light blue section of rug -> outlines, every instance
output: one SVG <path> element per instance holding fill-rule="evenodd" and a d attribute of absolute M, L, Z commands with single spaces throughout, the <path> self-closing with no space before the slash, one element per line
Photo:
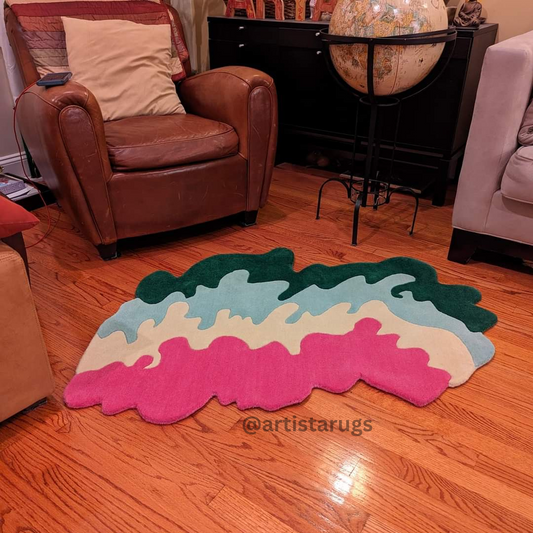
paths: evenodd
<path fill-rule="evenodd" d="M 300 307 L 286 322 L 295 323 L 305 311 L 315 316 L 323 313 L 338 303 L 347 302 L 352 306 L 350 312 L 355 313 L 366 302 L 376 300 L 383 301 L 394 315 L 414 324 L 444 329 L 453 333 L 462 340 L 472 356 L 475 366 L 479 367 L 488 362 L 494 355 L 494 345 L 481 332 L 473 333 L 460 321 L 441 312 L 429 301 L 419 302 L 414 299 L 411 292 L 401 292 L 401 298 L 393 297 L 391 292 L 394 287 L 416 280 L 412 276 L 405 274 L 395 274 L 373 284 L 368 284 L 363 275 L 351 278 L 330 289 L 321 289 L 314 285 L 305 289 L 286 300 L 281 301 L 277 298 L 288 288 L 289 282 L 277 281 L 248 284 L 249 271 L 245 270 L 236 270 L 223 277 L 217 288 L 198 287 L 194 296 L 187 298 L 180 292 L 172 293 L 160 303 L 149 304 L 137 298 L 122 305 L 118 312 L 103 323 L 97 332 L 101 339 L 118 330 L 124 331 L 128 344 L 137 339 L 137 330 L 142 322 L 151 319 L 158 325 L 164 318 L 170 305 L 177 302 L 186 302 L 189 306 L 188 318 L 198 317 L 202 319 L 199 328 L 204 329 L 212 327 L 220 310 L 230 309 L 230 316 L 250 317 L 255 324 L 262 323 L 275 308 L 288 303 L 295 303 Z"/>

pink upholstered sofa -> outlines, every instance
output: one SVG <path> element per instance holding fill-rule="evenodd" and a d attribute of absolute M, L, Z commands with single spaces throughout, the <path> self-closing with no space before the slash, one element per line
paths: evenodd
<path fill-rule="evenodd" d="M 453 261 L 467 263 L 477 248 L 505 253 L 526 259 L 533 259 L 533 108 L 531 104 L 533 89 L 533 31 L 526 34 L 504 41 L 489 48 L 486 54 L 462 171 L 459 182 L 453 217 L 454 230 L 448 258 Z"/>

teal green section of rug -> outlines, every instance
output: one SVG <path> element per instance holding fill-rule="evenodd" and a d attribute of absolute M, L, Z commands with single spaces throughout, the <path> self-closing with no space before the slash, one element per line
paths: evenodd
<path fill-rule="evenodd" d="M 323 289 L 330 289 L 355 276 L 364 276 L 368 284 L 376 283 L 394 274 L 405 274 L 413 276 L 416 280 L 393 288 L 392 296 L 399 297 L 402 292 L 411 292 L 415 301 L 431 301 L 439 311 L 464 323 L 471 332 L 484 332 L 497 323 L 496 314 L 475 305 L 481 301 L 481 293 L 473 287 L 462 285 L 444 285 L 439 283 L 435 269 L 426 263 L 411 258 L 401 257 L 393 258 L 376 263 L 354 263 L 330 267 L 319 264 L 312 265 L 299 272 L 293 271 L 294 255 L 290 249 L 278 248 L 260 255 L 244 254 L 229 254 L 213 256 L 199 262 L 181 276 L 177 277 L 166 271 L 157 271 L 143 279 L 137 288 L 136 297 L 147 303 L 157 304 L 174 292 L 181 292 L 187 297 L 193 297 L 199 284 L 211 288 L 216 288 L 224 276 L 236 270 L 246 270 L 250 273 L 248 283 L 259 283 L 282 280 L 289 282 L 289 288 L 279 296 L 280 302 L 313 285 Z"/>

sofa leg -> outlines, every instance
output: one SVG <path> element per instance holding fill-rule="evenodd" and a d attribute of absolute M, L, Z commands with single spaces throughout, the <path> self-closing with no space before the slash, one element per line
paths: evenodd
<path fill-rule="evenodd" d="M 476 234 L 466 231 L 458 229 L 454 229 L 453 232 L 448 255 L 448 260 L 463 264 L 467 264 L 477 249 Z"/>
<path fill-rule="evenodd" d="M 240 224 L 244 227 L 247 227 L 255 225 L 256 223 L 258 212 L 257 210 L 253 211 L 245 211 L 242 216 Z"/>
<path fill-rule="evenodd" d="M 117 242 L 107 245 L 98 245 L 97 248 L 99 253 L 101 257 L 104 261 L 108 261 L 120 257 L 120 253 L 117 250 Z"/>

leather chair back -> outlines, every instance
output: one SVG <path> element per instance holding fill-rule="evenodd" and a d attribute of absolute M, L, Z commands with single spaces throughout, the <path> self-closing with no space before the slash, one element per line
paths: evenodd
<path fill-rule="evenodd" d="M 37 81 L 41 78 L 38 73 L 32 57 L 24 39 L 22 29 L 15 14 L 10 8 L 6 8 L 4 14 L 8 38 L 14 53 L 21 77 L 26 87 Z M 173 7 L 168 6 L 171 15 L 181 37 L 184 43 L 186 43 L 182 25 L 178 12 Z M 183 62 L 183 66 L 187 75 L 191 75 L 191 68 L 189 59 Z"/>

